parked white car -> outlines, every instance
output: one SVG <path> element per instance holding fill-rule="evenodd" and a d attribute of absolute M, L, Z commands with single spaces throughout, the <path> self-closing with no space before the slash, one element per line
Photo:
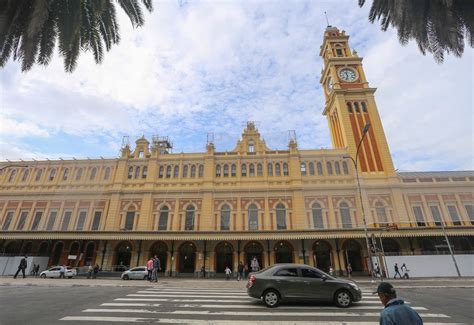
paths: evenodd
<path fill-rule="evenodd" d="M 57 266 L 56 266 L 41 272 L 40 275 L 41 278 L 59 278 L 60 274 L 60 271 L 61 267 Z M 65 277 L 69 278 L 69 279 L 77 275 L 77 273 L 76 269 L 70 267 L 66 267 L 65 273 Z"/>
<path fill-rule="evenodd" d="M 146 281 L 148 274 L 148 272 L 145 266 L 141 266 L 143 267 L 136 267 L 123 272 L 121 276 L 121 279 L 125 280 L 134 279 L 139 279 L 137 280 L 145 279 Z"/>

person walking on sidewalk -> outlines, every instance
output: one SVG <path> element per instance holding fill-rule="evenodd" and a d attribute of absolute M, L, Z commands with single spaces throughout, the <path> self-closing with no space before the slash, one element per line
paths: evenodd
<path fill-rule="evenodd" d="M 398 274 L 401 280 L 402 276 L 399 271 L 399 268 L 397 263 L 395 263 L 394 268 L 395 273 L 394 278 L 395 279 L 397 275 Z"/>
<path fill-rule="evenodd" d="M 153 257 L 150 257 L 150 258 L 147 262 L 146 266 L 147 270 L 147 277 L 148 281 L 150 281 L 152 280 L 153 266 L 153 261 L 154 263 Z"/>
<path fill-rule="evenodd" d="M 26 279 L 25 270 L 27 267 L 27 256 L 23 256 L 25 257 L 21 259 L 19 264 L 18 269 L 13 278 L 15 279 L 21 270 L 24 279 L 25 277 Z"/>
<path fill-rule="evenodd" d="M 403 271 L 403 278 L 409 279 L 409 271 L 404 262 L 401 268 L 402 273 Z"/>
<path fill-rule="evenodd" d="M 254 256 L 251 262 L 251 265 L 250 265 L 252 272 L 256 272 L 259 271 L 260 268 L 259 263 L 256 257 L 257 256 Z"/>
<path fill-rule="evenodd" d="M 238 281 L 242 280 L 243 276 L 244 269 L 244 265 L 242 261 L 240 261 L 238 265 L 238 274 L 237 279 Z"/>
<path fill-rule="evenodd" d="M 99 271 L 99 266 L 97 263 L 93 269 L 93 279 L 96 279 L 97 277 L 97 275 Z"/>
<path fill-rule="evenodd" d="M 161 266 L 159 258 L 155 254 L 153 262 L 153 266 L 152 281 L 157 282 L 158 280 L 158 271 L 161 270 Z"/>
<path fill-rule="evenodd" d="M 60 267 L 60 274 L 59 278 L 63 278 L 64 280 L 65 276 L 65 267 L 66 266 L 62 265 Z"/>
<path fill-rule="evenodd" d="M 394 288 L 391 284 L 386 282 L 382 282 L 378 287 L 375 293 L 377 293 L 381 302 L 384 306 L 384 308 L 380 314 L 380 325 L 421 325 L 424 323 L 418 313 L 409 306 L 401 299 L 397 298 L 396 292 Z"/>
<path fill-rule="evenodd" d="M 353 278 L 352 277 L 352 267 L 350 263 L 349 263 L 347 267 L 347 274 L 349 279 Z"/>
<path fill-rule="evenodd" d="M 38 276 L 39 274 L 40 266 L 41 265 L 37 264 L 34 270 L 35 276 Z"/>
<path fill-rule="evenodd" d="M 374 272 L 373 270 L 374 276 L 374 277 L 379 278 L 383 277 L 381 275 L 381 273 L 380 268 L 377 263 L 375 263 Z"/>
<path fill-rule="evenodd" d="M 226 280 L 229 280 L 231 276 L 232 272 L 230 268 L 227 266 L 226 265 L 225 272 Z"/>
<path fill-rule="evenodd" d="M 88 274 L 87 279 L 90 279 L 92 277 L 93 269 L 94 269 L 91 264 L 88 266 Z"/>
<path fill-rule="evenodd" d="M 248 265 L 246 264 L 245 263 L 244 268 L 243 274 L 245 279 L 247 278 L 248 274 Z"/>

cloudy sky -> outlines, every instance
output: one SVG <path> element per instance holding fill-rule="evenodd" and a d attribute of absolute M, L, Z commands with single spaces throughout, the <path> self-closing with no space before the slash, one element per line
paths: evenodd
<path fill-rule="evenodd" d="M 319 80 L 322 67 L 319 51 L 325 26 L 324 10 L 328 13 L 331 24 L 345 30 L 350 36 L 350 45 L 363 57 L 366 74 L 372 87 L 377 87 L 376 98 L 396 168 L 403 171 L 473 169 L 473 50 L 467 47 L 463 58 L 447 57 L 444 64 L 438 65 L 430 55 L 422 56 L 414 42 L 404 47 L 399 44 L 394 30 L 382 33 L 378 24 L 370 24 L 367 19 L 370 1 L 361 10 L 356 0 L 331 1 L 155 1 L 155 11 L 147 15 L 144 27 L 134 30 L 125 16 L 120 13 L 121 43 L 110 51 L 101 65 L 94 64 L 91 52 L 82 54 L 75 73 L 64 73 L 62 60 L 57 56 L 48 67 L 36 67 L 27 73 L 21 73 L 19 64 L 11 60 L 0 73 L 0 159 L 62 158 L 78 157 L 117 157 L 124 136 L 129 136 L 132 141 L 143 134 L 150 139 L 152 135 L 166 135 L 172 137 L 175 152 L 191 152 L 204 151 L 207 133 L 213 133 L 218 151 L 232 150 L 247 120 L 254 120 L 269 146 L 276 149 L 287 148 L 288 130 L 296 130 L 299 148 L 312 149 L 331 146 L 326 118 L 322 115 L 324 100 Z"/>

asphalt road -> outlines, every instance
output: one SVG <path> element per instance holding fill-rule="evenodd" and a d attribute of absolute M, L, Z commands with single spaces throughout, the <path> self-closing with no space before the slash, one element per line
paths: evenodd
<path fill-rule="evenodd" d="M 310 303 L 296 303 L 284 304 L 274 309 L 265 308 L 259 301 L 247 297 L 244 289 L 222 288 L 197 289 L 178 287 L 168 284 L 161 284 L 157 286 L 141 287 L 103 287 L 73 286 L 59 287 L 37 286 L 0 286 L 0 325 L 13 324 L 108 324 L 120 321 L 152 323 L 167 323 L 250 324 L 259 322 L 263 324 L 346 324 L 351 325 L 378 324 L 378 314 L 381 308 L 376 297 L 366 294 L 361 302 L 348 309 L 339 309 L 332 306 Z M 426 323 L 449 323 L 474 324 L 474 288 L 422 288 L 398 289 L 399 296 L 410 302 L 412 306 L 417 308 Z M 367 286 L 362 288 L 368 292 L 372 289 Z"/>

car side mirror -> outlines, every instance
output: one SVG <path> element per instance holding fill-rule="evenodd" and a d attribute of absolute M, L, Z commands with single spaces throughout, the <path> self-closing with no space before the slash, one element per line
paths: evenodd
<path fill-rule="evenodd" d="M 322 281 L 326 281 L 327 280 L 327 276 L 323 275 L 322 275 L 321 279 Z"/>

